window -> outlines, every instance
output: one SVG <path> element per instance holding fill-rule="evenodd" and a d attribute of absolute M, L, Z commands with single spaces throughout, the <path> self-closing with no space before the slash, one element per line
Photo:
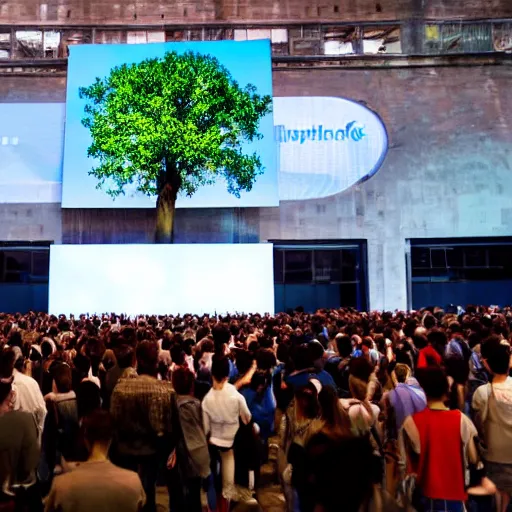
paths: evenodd
<path fill-rule="evenodd" d="M 312 257 L 312 251 L 308 250 L 287 250 L 285 253 L 285 283 L 311 283 L 313 280 Z"/>
<path fill-rule="evenodd" d="M 11 36 L 10 32 L 0 32 L 0 59 L 9 59 L 11 55 Z"/>
<path fill-rule="evenodd" d="M 413 282 L 425 282 L 448 281 L 452 282 L 465 281 L 510 279 L 512 275 L 512 244 L 455 244 L 446 247 L 430 246 L 411 246 L 411 256 L 412 278 Z"/>
<path fill-rule="evenodd" d="M 284 247 L 275 246 L 274 251 L 274 283 L 291 284 L 333 284 L 358 282 L 358 254 L 359 248 L 337 247 L 300 248 Z"/>
<path fill-rule="evenodd" d="M 100 44 L 114 44 L 125 43 L 127 35 L 125 31 L 121 30 L 97 30 L 95 36 L 94 42 Z"/>
<path fill-rule="evenodd" d="M 164 31 L 152 31 L 154 30 L 147 31 L 142 31 L 140 30 L 136 31 L 127 31 L 127 44 L 141 44 L 161 42 L 165 42 L 166 37 Z"/>
<path fill-rule="evenodd" d="M 443 24 L 429 24 L 425 25 L 424 34 L 424 52 L 430 54 L 459 53 L 480 53 L 493 51 L 493 45 L 492 28 L 490 23 L 447 23 Z"/>
<path fill-rule="evenodd" d="M 364 54 L 402 54 L 400 35 L 400 28 L 395 26 L 388 27 L 365 27 L 363 33 L 362 49 Z"/>
<path fill-rule="evenodd" d="M 314 251 L 315 271 L 315 280 L 317 283 L 328 282 L 341 282 L 342 278 L 342 254 L 340 250 L 319 250 Z"/>
<path fill-rule="evenodd" d="M 59 58 L 59 50 L 61 43 L 61 31 L 44 31 L 43 38 L 44 58 Z"/>
<path fill-rule="evenodd" d="M 275 55 L 286 55 L 289 53 L 288 44 L 288 30 L 285 28 L 250 28 L 248 29 L 234 29 L 233 34 L 234 40 L 239 41 L 269 39 L 271 40 L 272 48 L 272 53 Z"/>
<path fill-rule="evenodd" d="M 43 32 L 38 30 L 32 30 L 28 31 L 24 30 L 19 30 L 15 32 L 15 58 L 22 59 L 28 59 L 41 58 L 43 55 Z"/>
<path fill-rule="evenodd" d="M 33 247 L 22 247 L 9 245 L 7 246 L 0 246 L 0 283 L 43 283 L 48 282 L 49 268 L 49 248 L 38 244 Z"/>
<path fill-rule="evenodd" d="M 357 52 L 359 36 L 359 29 L 355 27 L 327 27 L 323 35 L 324 43 L 324 55 L 340 55 L 353 54 Z"/>
<path fill-rule="evenodd" d="M 495 23 L 493 26 L 492 37 L 493 43 L 493 47 L 494 51 L 501 52 L 512 52 L 512 22 L 506 23 Z"/>
<path fill-rule="evenodd" d="M 205 28 L 203 31 L 203 39 L 207 41 L 232 40 L 234 39 L 234 29 L 216 28 Z"/>

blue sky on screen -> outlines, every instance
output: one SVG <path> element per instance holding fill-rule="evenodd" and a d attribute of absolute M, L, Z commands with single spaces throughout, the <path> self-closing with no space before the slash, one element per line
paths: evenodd
<path fill-rule="evenodd" d="M 79 88 L 93 83 L 96 77 L 107 77 L 113 67 L 126 63 L 137 63 L 149 58 L 162 57 L 168 50 L 183 53 L 190 51 L 214 56 L 228 69 L 235 80 L 242 86 L 253 84 L 261 95 L 272 95 L 271 54 L 269 40 L 239 42 L 235 41 L 168 43 L 71 46 L 68 68 L 62 202 L 63 207 L 107 208 L 134 207 L 153 207 L 155 200 L 142 195 L 131 195 L 119 196 L 115 201 L 103 191 L 96 189 L 97 180 L 87 174 L 96 162 L 86 156 L 91 140 L 89 131 L 81 125 L 86 101 L 79 98 Z M 237 207 L 278 206 L 278 189 L 276 148 L 273 137 L 273 115 L 269 114 L 260 122 L 260 130 L 264 138 L 243 146 L 246 153 L 257 152 L 261 159 L 266 172 L 257 179 L 251 192 L 243 193 L 240 199 L 228 193 L 224 182 L 220 180 L 213 186 L 203 187 L 191 198 L 178 198 L 177 207 Z"/>
<path fill-rule="evenodd" d="M 60 193 L 62 177 L 63 123 L 65 107 L 62 103 L 0 103 L 0 203 L 9 202 L 60 202 Z"/>

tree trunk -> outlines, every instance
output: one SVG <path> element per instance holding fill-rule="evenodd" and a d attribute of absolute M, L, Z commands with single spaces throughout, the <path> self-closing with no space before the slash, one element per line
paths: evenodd
<path fill-rule="evenodd" d="M 162 174 L 159 186 L 159 193 L 157 201 L 157 217 L 155 235 L 155 243 L 173 243 L 174 239 L 174 229 L 175 207 L 176 200 L 181 184 L 181 178 L 175 166 L 166 163 L 165 170 Z"/>

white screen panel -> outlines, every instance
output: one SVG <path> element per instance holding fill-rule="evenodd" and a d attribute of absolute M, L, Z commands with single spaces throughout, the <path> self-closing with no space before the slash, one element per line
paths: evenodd
<path fill-rule="evenodd" d="M 49 312 L 55 314 L 108 313 L 112 312 L 130 314 L 222 313 L 245 312 L 274 313 L 273 257 L 272 244 L 184 244 L 177 245 L 51 245 L 50 259 Z"/>

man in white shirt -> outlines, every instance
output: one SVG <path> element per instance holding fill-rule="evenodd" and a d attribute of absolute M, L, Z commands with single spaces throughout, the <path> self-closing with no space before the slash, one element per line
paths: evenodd
<path fill-rule="evenodd" d="M 215 355 L 212 362 L 212 371 L 213 385 L 211 389 L 206 395 L 202 404 L 204 429 L 211 445 L 217 448 L 221 459 L 222 475 L 222 496 L 228 501 L 234 498 L 234 482 L 235 472 L 233 446 L 235 437 L 239 427 L 240 418 L 245 425 L 251 421 L 251 415 L 245 399 L 232 384 L 228 384 L 229 370 L 229 362 L 227 358 Z"/>
<path fill-rule="evenodd" d="M 13 384 L 13 389 L 15 393 L 14 409 L 32 414 L 37 430 L 39 440 L 41 440 L 41 436 L 47 411 L 44 399 L 38 384 L 36 380 L 29 376 L 24 374 L 16 368 L 22 368 L 23 360 L 23 356 L 20 348 L 15 346 L 12 350 L 14 355 Z"/>

